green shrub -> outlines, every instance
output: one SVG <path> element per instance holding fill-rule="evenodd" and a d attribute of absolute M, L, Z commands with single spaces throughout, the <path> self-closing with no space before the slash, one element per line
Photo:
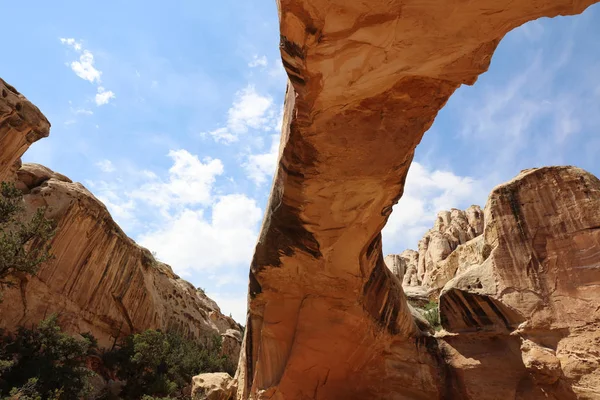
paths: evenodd
<path fill-rule="evenodd" d="M 217 335 L 208 346 L 203 346 L 194 341 L 186 339 L 179 335 L 172 333 L 165 333 L 155 330 L 148 330 L 142 333 L 129 336 L 119 348 L 105 354 L 104 361 L 106 366 L 117 371 L 119 378 L 128 381 L 120 395 L 125 399 L 140 399 L 143 395 L 156 396 L 160 397 L 178 395 L 185 386 L 189 385 L 193 376 L 205 372 L 219 372 L 228 370 L 231 374 L 231 368 L 226 357 L 220 355 L 221 349 L 221 338 Z"/>
<path fill-rule="evenodd" d="M 38 209 L 34 215 L 28 220 L 24 220 L 24 213 L 25 209 L 22 194 L 14 185 L 2 181 L 0 185 L 0 289 L 10 283 L 7 278 L 16 273 L 35 274 L 41 264 L 52 257 L 50 250 L 50 242 L 55 232 L 53 225 L 50 220 L 44 217 L 45 209 Z"/>
<path fill-rule="evenodd" d="M 430 302 L 426 304 L 423 308 L 424 310 L 423 315 L 424 317 L 434 329 L 434 330 L 438 331 L 442 328 L 440 320 L 439 307 L 438 303 L 434 301 L 430 301 Z"/>
<path fill-rule="evenodd" d="M 57 322 L 57 316 L 53 315 L 33 329 L 20 328 L 14 335 L 5 335 L 0 340 L 0 359 L 5 360 L 5 366 L 0 375 L 0 394 L 9 394 L 9 399 L 34 399 L 39 396 L 44 399 L 76 399 L 85 393 L 87 388 L 87 377 L 92 373 L 85 367 L 86 357 L 91 349 L 92 344 L 87 338 L 77 339 L 62 332 Z"/>

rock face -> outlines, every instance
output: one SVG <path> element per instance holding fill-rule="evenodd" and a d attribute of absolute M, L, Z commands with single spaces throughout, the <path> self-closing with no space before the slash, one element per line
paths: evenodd
<path fill-rule="evenodd" d="M 381 248 L 381 230 L 403 191 L 405 178 L 417 144 L 451 94 L 462 84 L 473 84 L 480 73 L 484 72 L 499 41 L 509 30 L 535 18 L 579 13 L 595 1 L 540 0 L 527 2 L 443 0 L 435 3 L 415 1 L 278 0 L 282 60 L 290 80 L 287 90 L 279 160 L 266 215 L 250 270 L 248 321 L 237 377 L 239 384 L 237 398 L 302 399 L 407 399 L 468 398 L 447 365 L 443 345 L 421 333 L 412 316 L 400 283 L 385 266 Z M 509 349 L 516 349 L 521 369 L 520 344 L 516 338 Z M 509 344 L 497 348 L 498 355 L 506 352 Z"/>
<path fill-rule="evenodd" d="M 20 165 L 20 158 L 29 146 L 34 142 L 49 135 L 50 124 L 40 110 L 30 102 L 13 87 L 6 83 L 4 80 L 0 79 L 0 181 L 5 181 L 13 178 L 14 174 Z"/>
<path fill-rule="evenodd" d="M 600 292 L 598 288 L 600 284 L 600 181 L 591 174 L 573 167 L 549 167 L 524 171 L 513 180 L 494 189 L 488 200 L 485 210 L 485 226 L 482 240 L 491 250 L 481 257 L 483 262 L 460 273 L 446 284 L 440 295 L 440 310 L 443 327 L 447 330 L 456 333 L 503 336 L 509 333 L 521 339 L 520 350 L 524 367 L 534 382 L 547 389 L 551 385 L 569 386 L 573 396 L 560 398 L 600 398 Z"/>
<path fill-rule="evenodd" d="M 238 358 L 241 339 L 239 325 L 232 319 L 221 314 L 217 304 L 192 285 L 176 276 L 169 266 L 156 261 L 149 250 L 139 246 L 124 233 L 113 220 L 105 206 L 80 184 L 37 164 L 24 164 L 16 173 L 14 167 L 20 165 L 19 158 L 31 142 L 48 135 L 49 123 L 37 109 L 11 87 L 0 80 L 0 176 L 12 181 L 25 193 L 24 197 L 27 208 L 32 212 L 40 207 L 46 207 L 46 215 L 58 224 L 57 232 L 52 242 L 52 252 L 55 258 L 42 266 L 36 276 L 14 277 L 15 287 L 3 290 L 4 298 L 0 305 L 0 327 L 11 330 L 20 325 L 31 326 L 52 313 L 58 313 L 61 324 L 65 330 L 76 333 L 90 331 L 96 336 L 102 346 L 110 347 L 120 337 L 150 328 L 175 331 L 198 340 L 210 340 L 213 335 L 224 335 L 224 352 L 234 360 Z"/>
<path fill-rule="evenodd" d="M 411 298 L 411 294 L 437 295 L 446 283 L 455 276 L 460 269 L 467 268 L 469 264 L 475 264 L 482 261 L 476 255 L 482 243 L 478 238 L 483 232 L 484 219 L 483 212 L 479 206 L 471 206 L 465 211 L 454 209 L 438 213 L 434 227 L 427 232 L 418 244 L 419 251 L 406 250 L 399 255 L 387 255 L 385 261 L 387 266 L 402 282 L 404 290 Z"/>
<path fill-rule="evenodd" d="M 237 389 L 230 375 L 226 373 L 208 373 L 195 376 L 192 381 L 192 400 L 231 400 L 235 394 Z"/>

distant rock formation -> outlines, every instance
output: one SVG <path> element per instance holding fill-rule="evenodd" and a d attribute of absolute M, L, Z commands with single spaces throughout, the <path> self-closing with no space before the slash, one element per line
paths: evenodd
<path fill-rule="evenodd" d="M 476 257 L 470 258 L 473 248 L 477 248 L 482 241 L 476 240 L 483 232 L 484 220 L 483 212 L 480 207 L 474 205 L 463 211 L 455 209 L 438 212 L 433 228 L 426 232 L 418 244 L 419 251 L 407 250 L 398 255 L 389 255 L 384 258 L 386 264 L 391 271 L 402 283 L 403 287 L 409 298 L 414 297 L 427 297 L 431 295 L 436 297 L 445 284 L 455 276 L 457 272 L 467 264 L 466 258 L 476 264 L 480 260 Z"/>
<path fill-rule="evenodd" d="M 73 333 L 92 332 L 102 346 L 111 347 L 118 338 L 151 328 L 177 332 L 188 337 L 208 341 L 215 335 L 223 335 L 223 351 L 233 360 L 237 360 L 241 343 L 240 326 L 231 318 L 223 315 L 215 302 L 194 286 L 175 275 L 169 266 L 155 260 L 150 251 L 139 246 L 125 234 L 113 220 L 106 207 L 79 183 L 74 183 L 66 177 L 38 164 L 27 164 L 20 166 L 20 157 L 32 142 L 48 135 L 50 124 L 39 111 L 13 88 L 0 79 L 0 176 L 15 183 L 23 191 L 27 208 L 31 211 L 47 206 L 46 216 L 57 222 L 58 228 L 52 243 L 52 252 L 55 258 L 42 266 L 36 276 L 14 276 L 15 288 L 4 288 L 4 298 L 0 305 L 0 327 L 11 330 L 21 325 L 31 326 L 52 313 L 58 313 L 62 328 Z"/>
<path fill-rule="evenodd" d="M 460 383 L 470 395 L 464 398 L 485 398 L 486 386 L 501 387 L 498 398 L 520 394 L 523 399 L 540 397 L 544 394 L 557 399 L 600 399 L 600 293 L 597 289 L 600 282 L 600 181 L 591 174 L 575 167 L 546 167 L 522 171 L 516 178 L 495 188 L 490 195 L 483 213 L 478 207 L 471 207 L 465 212 L 454 210 L 449 213 L 457 218 L 439 219 L 419 244 L 420 254 L 411 250 L 385 257 L 388 268 L 403 281 L 403 287 L 413 304 L 420 305 L 424 297 L 439 302 L 442 327 L 451 334 L 437 334 L 438 344 L 448 355 L 445 359 L 453 369 L 460 370 L 465 380 Z M 464 364 L 465 351 L 475 361 L 487 354 L 488 362 L 475 365 Z M 416 264 L 424 266 L 423 280 L 419 281 L 406 271 L 414 270 Z M 515 380 L 528 379 L 531 392 L 521 392 Z M 494 369 L 508 370 L 506 365 L 511 365 L 522 373 L 500 373 Z M 472 232 L 477 236 L 465 242 L 471 235 L 466 234 L 474 224 Z M 432 242 L 442 251 L 429 252 Z M 449 254 L 447 249 L 460 242 Z M 456 227 L 448 235 L 448 226 Z"/>

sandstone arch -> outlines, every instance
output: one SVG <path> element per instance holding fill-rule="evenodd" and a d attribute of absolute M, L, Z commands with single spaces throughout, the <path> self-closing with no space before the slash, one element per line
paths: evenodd
<path fill-rule="evenodd" d="M 394 205 L 402 195 L 405 178 L 417 144 L 451 94 L 462 84 L 472 84 L 488 67 L 497 44 L 508 31 L 536 17 L 577 14 L 596 1 L 533 0 L 528 2 L 447 0 L 435 2 L 384 0 L 358 1 L 336 0 L 278 0 L 282 58 L 289 77 L 279 161 L 268 207 L 250 271 L 249 310 L 244 347 L 238 370 L 238 398 L 305 399 L 406 399 L 467 398 L 444 364 L 445 350 L 429 338 L 421 338 L 400 286 L 383 265 L 380 233 Z M 503 353 L 515 344 L 507 343 L 496 350 Z"/>

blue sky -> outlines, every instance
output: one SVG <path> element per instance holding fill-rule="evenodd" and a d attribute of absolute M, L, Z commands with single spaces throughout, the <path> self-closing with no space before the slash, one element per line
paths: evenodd
<path fill-rule="evenodd" d="M 279 60 L 277 19 L 275 1 L 224 0 L 219 2 L 179 1 L 171 4 L 155 1 L 111 1 L 96 3 L 68 1 L 3 3 L 3 28 L 11 37 L 3 42 L 0 76 L 22 92 L 43 111 L 52 123 L 51 136 L 33 145 L 23 160 L 41 163 L 82 183 L 108 206 L 116 220 L 130 236 L 157 253 L 159 259 L 170 264 L 178 274 L 205 290 L 218 302 L 223 311 L 244 322 L 248 267 L 264 211 L 276 160 L 282 104 L 286 79 Z M 404 195 L 384 232 L 384 251 L 390 253 L 413 247 L 441 209 L 484 204 L 490 189 L 526 168 L 554 164 L 574 164 L 600 176 L 600 73 L 600 6 L 592 6 L 582 16 L 537 20 L 510 33 L 500 44 L 489 71 L 472 87 L 461 87 L 444 108 L 418 148 Z"/>

